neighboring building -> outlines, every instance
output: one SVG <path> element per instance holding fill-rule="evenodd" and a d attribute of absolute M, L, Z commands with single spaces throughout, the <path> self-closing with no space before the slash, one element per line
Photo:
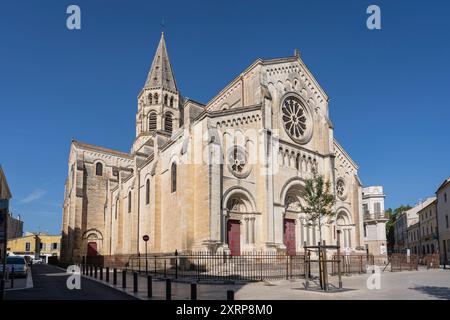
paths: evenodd
<path fill-rule="evenodd" d="M 430 197 L 409 210 L 402 212 L 399 217 L 398 216 L 394 225 L 395 230 L 394 231 L 395 239 L 394 252 L 404 252 L 408 249 L 411 249 L 411 244 L 408 235 L 408 229 L 414 224 L 419 223 L 419 216 L 418 212 L 426 207 L 432 203 L 435 199 L 435 197 Z"/>
<path fill-rule="evenodd" d="M 9 201 L 12 197 L 4 172 L 0 165 L 0 262 L 2 262 L 5 255 L 5 250 L 7 239 L 8 232 L 7 227 L 5 233 L 5 224 L 9 219 Z"/>
<path fill-rule="evenodd" d="M 300 209 L 301 195 L 305 179 L 312 177 L 313 168 L 330 181 L 337 198 L 335 219 L 324 221 L 323 238 L 328 244 L 336 243 L 337 229 L 342 231 L 342 245 L 355 251 L 364 249 L 363 222 L 361 214 L 361 186 L 358 176 L 358 167 L 334 138 L 334 129 L 329 116 L 328 97 L 297 53 L 293 56 L 266 60 L 258 59 L 235 78 L 208 103 L 204 104 L 180 96 L 167 51 L 164 36 L 162 36 L 145 83 L 137 98 L 136 137 L 129 153 L 117 151 L 72 140 L 70 150 L 63 208 L 62 257 L 65 262 L 79 260 L 85 255 L 139 254 L 145 251 L 144 235 L 149 235 L 149 252 L 167 252 L 195 250 L 207 250 L 238 255 L 244 251 L 285 251 L 292 253 L 303 250 L 303 243 L 316 244 L 319 238 L 317 226 L 308 226 Z"/>
<path fill-rule="evenodd" d="M 420 249 L 419 254 L 423 255 L 426 254 L 432 254 L 438 252 L 438 246 L 439 248 L 438 239 L 438 234 L 437 217 L 436 213 L 437 209 L 437 201 L 434 196 L 434 200 L 418 212 L 419 218 L 420 240 Z"/>
<path fill-rule="evenodd" d="M 386 233 L 386 223 L 388 220 L 385 213 L 384 202 L 385 197 L 382 186 L 371 186 L 362 188 L 362 200 L 364 228 L 364 241 L 367 252 L 376 255 L 380 255 L 382 252 L 382 247 L 386 253 L 387 246 Z"/>
<path fill-rule="evenodd" d="M 53 256 L 60 256 L 61 239 L 61 235 L 49 235 L 45 233 L 27 233 L 22 237 L 16 238 L 8 240 L 8 253 L 16 255 L 28 255 L 37 258 L 42 258 L 46 262 L 48 261 L 48 257 Z"/>
<path fill-rule="evenodd" d="M 8 213 L 8 218 L 7 229 L 8 239 L 20 237 L 23 235 L 23 222 L 20 218 L 20 216 L 14 217 L 13 216 L 11 212 L 9 215 Z"/>
<path fill-rule="evenodd" d="M 421 250 L 421 241 L 420 228 L 420 224 L 421 223 L 417 222 L 408 227 L 407 231 L 408 237 L 408 248 L 410 248 L 412 254 L 420 254 Z"/>
<path fill-rule="evenodd" d="M 437 207 L 438 227 L 438 234 L 440 245 L 440 249 L 441 263 L 450 264 L 450 200 L 450 178 L 446 179 L 436 191 L 437 202 L 436 207 Z"/>

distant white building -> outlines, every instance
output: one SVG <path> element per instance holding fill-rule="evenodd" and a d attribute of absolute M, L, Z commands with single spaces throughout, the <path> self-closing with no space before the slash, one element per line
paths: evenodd
<path fill-rule="evenodd" d="M 437 204 L 438 235 L 440 248 L 441 263 L 450 264 L 450 199 L 450 178 L 447 178 L 441 185 L 436 192 Z"/>
<path fill-rule="evenodd" d="M 384 202 L 385 197 L 382 186 L 370 186 L 362 189 L 362 200 L 364 228 L 364 241 L 366 249 L 370 254 L 379 255 L 385 253 L 385 249 L 387 248 L 386 231 L 386 223 L 388 219 L 385 213 Z"/>
<path fill-rule="evenodd" d="M 415 245 L 415 241 L 410 241 L 408 230 L 408 228 L 411 232 L 411 226 L 419 222 L 419 212 L 430 205 L 435 201 L 436 197 L 428 197 L 425 201 L 421 202 L 409 210 L 402 212 L 397 218 L 394 226 L 395 230 L 395 239 L 394 252 L 403 252 L 409 249 L 413 252 L 413 246 Z"/>

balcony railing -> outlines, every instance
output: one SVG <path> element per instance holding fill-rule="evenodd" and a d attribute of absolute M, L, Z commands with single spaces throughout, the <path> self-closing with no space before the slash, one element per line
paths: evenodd
<path fill-rule="evenodd" d="M 388 214 L 386 212 L 382 212 L 374 213 L 365 212 L 364 215 L 364 220 L 374 220 L 385 219 L 389 219 Z"/>

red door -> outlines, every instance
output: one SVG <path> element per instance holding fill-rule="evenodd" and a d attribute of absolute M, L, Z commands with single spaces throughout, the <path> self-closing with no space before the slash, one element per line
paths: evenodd
<path fill-rule="evenodd" d="M 97 256 L 98 252 L 97 251 L 97 243 L 95 242 L 88 242 L 87 247 L 87 256 Z"/>
<path fill-rule="evenodd" d="M 240 254 L 240 224 L 238 220 L 228 220 L 227 223 L 227 233 L 228 243 L 231 253 L 232 256 L 239 256 Z"/>
<path fill-rule="evenodd" d="M 295 220 L 291 219 L 284 219 L 284 243 L 286 247 L 288 256 L 289 255 L 295 255 L 296 253 L 295 229 Z"/>

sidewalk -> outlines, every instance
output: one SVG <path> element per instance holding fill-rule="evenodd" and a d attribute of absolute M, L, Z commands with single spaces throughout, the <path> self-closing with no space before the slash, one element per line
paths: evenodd
<path fill-rule="evenodd" d="M 17 278 L 11 279 L 6 281 L 6 291 L 17 290 L 33 288 L 33 284 L 32 275 L 31 271 L 28 271 L 27 276 L 24 278 Z"/>
<path fill-rule="evenodd" d="M 147 276 L 144 274 L 138 274 L 138 293 L 133 292 L 133 273 L 129 272 L 126 273 L 126 289 L 122 288 L 122 272 L 117 270 L 117 285 L 113 285 L 113 271 L 110 269 L 109 283 L 106 283 L 106 270 L 103 274 L 103 280 L 100 280 L 100 274 L 99 270 L 96 278 L 84 275 L 83 277 L 87 277 L 92 280 L 104 283 L 118 290 L 140 299 L 145 300 L 166 300 L 166 283 L 165 279 L 157 278 L 152 278 L 152 297 L 148 298 Z M 196 283 L 197 285 L 197 300 L 226 300 L 227 296 L 227 290 L 232 290 L 235 292 L 248 283 L 236 284 L 224 284 L 198 283 L 195 278 L 190 283 L 185 279 L 178 281 L 171 278 L 171 300 L 191 300 L 191 283 Z"/>
<path fill-rule="evenodd" d="M 309 290 L 304 290 L 304 279 L 267 281 L 263 282 L 254 282 L 234 284 L 223 284 L 197 283 L 197 300 L 227 300 L 227 290 L 233 290 L 235 294 L 235 300 L 276 300 L 280 299 L 297 300 L 334 300 L 338 299 L 351 300 L 369 300 L 390 299 L 411 300 L 434 299 L 450 299 L 450 270 L 431 269 L 427 270 L 395 272 L 385 272 L 381 273 L 380 289 L 372 290 L 368 288 L 367 281 L 372 274 L 362 274 L 342 277 L 344 291 L 331 293 Z M 112 285 L 113 273 L 111 270 L 109 286 L 139 299 L 166 300 L 166 285 L 165 280 L 153 279 L 153 298 L 147 298 L 147 276 L 138 274 L 138 293 L 133 293 L 133 273 L 127 272 L 126 278 L 126 289 L 122 289 L 122 272 L 117 272 L 117 285 Z M 183 278 L 183 282 L 172 281 L 172 300 L 190 300 L 190 283 Z M 334 277 L 330 279 L 330 283 L 336 283 Z M 104 272 L 102 283 L 105 283 L 106 276 Z M 99 272 L 97 279 L 89 278 L 100 282 Z"/>

